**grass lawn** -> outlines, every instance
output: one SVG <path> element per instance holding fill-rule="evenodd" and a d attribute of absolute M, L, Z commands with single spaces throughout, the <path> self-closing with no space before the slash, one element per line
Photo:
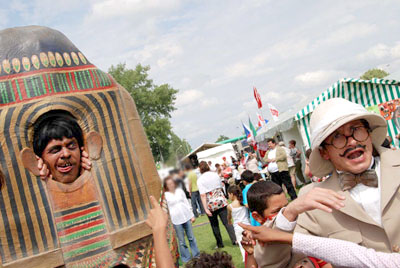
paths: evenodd
<path fill-rule="evenodd" d="M 196 221 L 193 226 L 194 235 L 196 237 L 199 250 L 204 252 L 211 253 L 215 252 L 216 241 L 212 232 L 211 226 L 209 223 L 207 216 L 200 216 Z M 244 268 L 244 265 L 242 261 L 242 256 L 238 246 L 233 246 L 230 240 L 227 231 L 220 220 L 220 228 L 225 248 L 221 249 L 231 255 L 236 268 Z"/>

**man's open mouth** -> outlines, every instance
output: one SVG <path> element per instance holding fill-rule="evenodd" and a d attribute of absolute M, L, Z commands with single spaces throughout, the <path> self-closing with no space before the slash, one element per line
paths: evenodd
<path fill-rule="evenodd" d="M 352 160 L 362 157 L 364 154 L 364 150 L 362 149 L 356 149 L 354 150 L 353 150 L 347 154 L 346 158 Z"/>
<path fill-rule="evenodd" d="M 63 163 L 65 164 L 57 165 L 57 170 L 62 173 L 67 173 L 71 171 L 73 167 L 74 166 L 70 163 Z"/>

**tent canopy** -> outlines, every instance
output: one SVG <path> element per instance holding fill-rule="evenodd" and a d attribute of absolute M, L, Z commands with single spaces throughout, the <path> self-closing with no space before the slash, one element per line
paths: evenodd
<path fill-rule="evenodd" d="M 295 115 L 295 119 L 299 124 L 299 128 L 305 144 L 307 144 L 309 148 L 311 144 L 310 129 L 310 122 L 311 114 L 319 104 L 329 99 L 339 97 L 362 105 L 367 108 L 372 107 L 385 102 L 400 98 L 400 82 L 395 80 L 381 79 L 363 80 L 359 79 L 345 78 L 338 81 L 322 93 L 308 104 Z M 400 131 L 396 126 L 394 120 L 387 121 L 388 125 L 388 133 L 393 139 Z"/>
<path fill-rule="evenodd" d="M 183 162 L 188 159 L 189 159 L 190 156 L 195 155 L 199 152 L 212 148 L 219 146 L 221 146 L 221 144 L 213 143 L 203 143 L 195 149 L 191 151 L 188 155 L 184 156 L 181 160 L 181 162 Z"/>

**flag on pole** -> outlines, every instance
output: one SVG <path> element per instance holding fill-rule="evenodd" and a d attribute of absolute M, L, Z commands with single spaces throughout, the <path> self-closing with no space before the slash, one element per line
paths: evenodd
<path fill-rule="evenodd" d="M 250 119 L 250 116 L 249 119 L 249 126 L 253 136 L 253 140 L 255 141 L 255 138 L 257 134 L 256 128 L 255 128 Z"/>
<path fill-rule="evenodd" d="M 247 139 L 248 140 L 252 138 L 252 135 L 250 130 L 242 121 L 242 125 Z"/>
<path fill-rule="evenodd" d="M 279 113 L 279 112 L 272 104 L 268 103 L 268 106 L 270 110 L 270 112 L 274 121 L 278 121 Z"/>
<path fill-rule="evenodd" d="M 266 125 L 266 121 L 269 122 L 267 121 L 269 120 L 264 120 L 261 115 L 257 113 L 258 123 L 258 127 L 261 128 L 265 123 Z"/>
<path fill-rule="evenodd" d="M 262 107 L 262 103 L 261 98 L 256 88 L 257 87 L 253 87 L 253 90 L 254 96 L 258 106 L 258 109 L 261 109 Z"/>

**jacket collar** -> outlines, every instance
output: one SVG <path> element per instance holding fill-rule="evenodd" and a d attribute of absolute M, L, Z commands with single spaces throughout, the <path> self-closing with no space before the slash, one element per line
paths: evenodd
<path fill-rule="evenodd" d="M 381 178 L 380 180 L 381 184 L 381 208 L 382 216 L 385 209 L 390 201 L 399 190 L 400 182 L 400 150 L 395 150 L 379 148 L 381 149 L 379 151 L 381 160 L 380 164 Z"/>

